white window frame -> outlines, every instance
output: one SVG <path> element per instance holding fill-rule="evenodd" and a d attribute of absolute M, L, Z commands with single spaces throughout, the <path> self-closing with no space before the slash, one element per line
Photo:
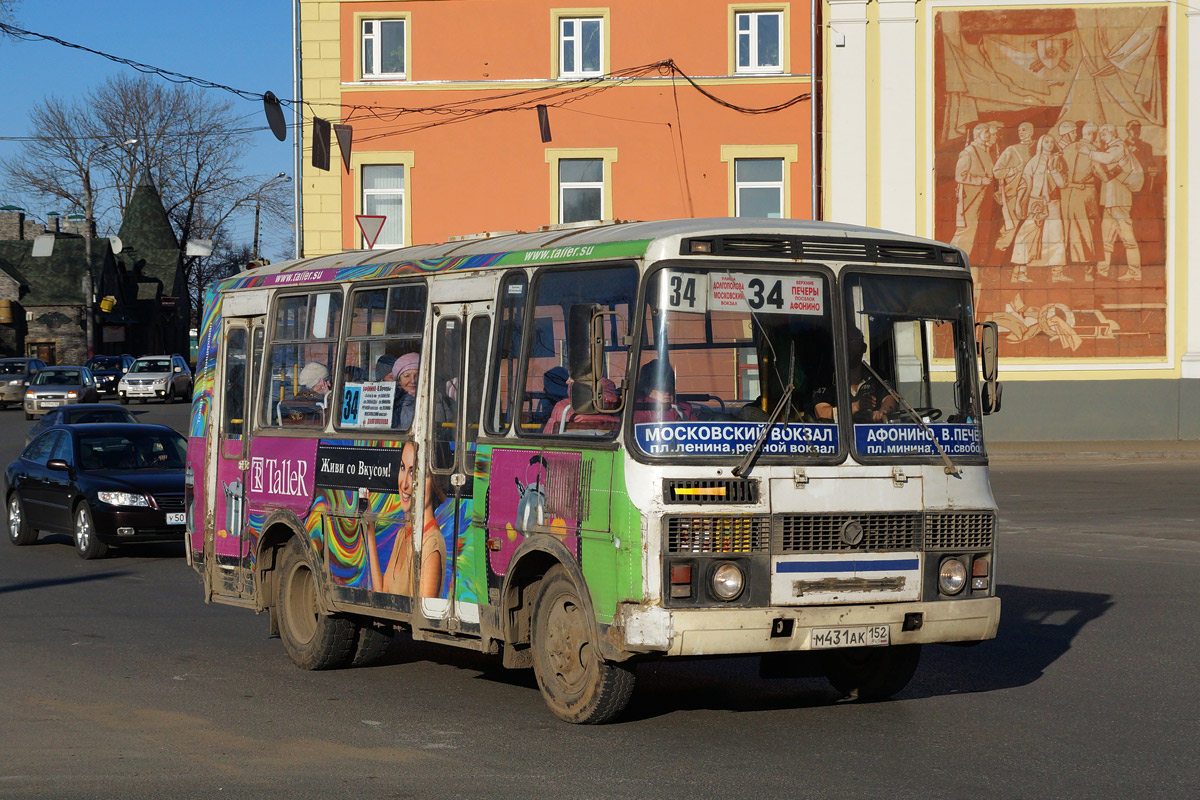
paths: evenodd
<path fill-rule="evenodd" d="M 563 16 L 558 18 L 558 32 L 559 54 L 558 73 L 560 78 L 582 78 L 603 76 L 605 69 L 605 18 L 601 16 L 587 16 Z M 585 22 L 598 24 L 599 64 L 595 70 L 584 69 L 582 65 L 582 26 Z M 568 47 L 574 52 L 576 69 L 568 72 L 565 67 Z M 574 23 L 575 33 L 568 37 L 564 30 L 566 23 Z"/>
<path fill-rule="evenodd" d="M 594 156 L 577 157 L 576 156 L 560 158 L 558 192 L 558 224 L 567 224 L 563 218 L 565 206 L 565 192 L 569 190 L 592 189 L 598 188 L 600 192 L 600 200 L 601 218 L 603 218 L 606 206 L 605 168 L 605 162 L 602 157 Z M 601 169 L 601 179 L 597 181 L 563 181 L 561 177 L 561 164 L 562 160 L 582 160 L 599 162 Z M 587 220 L 577 220 L 581 222 Z"/>
<path fill-rule="evenodd" d="M 779 216 L 774 218 L 786 218 L 787 214 L 786 205 L 786 181 L 788 165 L 786 158 L 770 156 L 749 156 L 734 159 L 733 166 L 735 181 L 735 217 L 741 217 L 741 190 L 746 189 L 777 189 L 779 200 L 778 204 Z M 738 162 L 749 160 L 772 160 L 780 162 L 780 179 L 776 181 L 740 181 L 736 179 Z"/>
<path fill-rule="evenodd" d="M 399 196 L 402 210 L 401 220 L 397 220 L 401 241 L 393 242 L 384 240 L 383 234 L 387 227 L 387 223 L 374 244 L 374 248 L 387 247 L 404 247 L 407 227 L 406 221 L 409 217 L 408 201 L 407 196 L 409 171 L 406 165 L 401 163 L 372 163 L 360 165 L 361 207 L 366 214 L 368 196 Z M 366 189 L 365 173 L 369 168 L 396 167 L 400 169 L 404 185 L 402 189 Z M 359 231 L 360 247 L 367 248 L 367 243 Z"/>
<path fill-rule="evenodd" d="M 384 80 L 407 79 L 409 51 L 408 32 L 408 18 L 400 18 L 361 18 L 360 23 L 360 67 L 363 80 Z M 404 57 L 403 71 L 396 73 L 382 72 L 382 25 L 386 23 L 396 23 L 403 26 Z M 373 43 L 371 68 L 369 72 L 366 61 L 367 42 L 369 38 Z M 374 27 L 368 35 L 367 29 L 369 25 Z"/>
<path fill-rule="evenodd" d="M 784 12 L 780 10 L 757 10 L 753 11 L 737 11 L 734 15 L 734 52 L 733 56 L 735 72 L 739 74 L 780 74 L 784 72 L 785 26 Z M 775 17 L 778 29 L 778 42 L 777 63 L 773 65 L 758 66 L 758 19 L 766 16 Z M 744 66 L 739 63 L 743 35 L 749 39 L 749 64 Z M 748 31 L 742 31 L 740 23 L 744 19 L 749 21 Z"/>

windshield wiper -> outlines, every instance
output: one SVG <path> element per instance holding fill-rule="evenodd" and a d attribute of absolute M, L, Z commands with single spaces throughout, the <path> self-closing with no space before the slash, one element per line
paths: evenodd
<path fill-rule="evenodd" d="M 732 471 L 735 476 L 743 478 L 748 475 L 762 449 L 769 437 L 771 431 L 782 414 L 791 408 L 791 398 L 794 391 L 795 371 L 795 344 L 793 340 L 791 348 L 791 355 L 790 376 L 785 389 L 779 401 L 775 406 L 753 446 L 743 459 Z M 811 443 L 806 441 L 803 455 L 807 455 L 811 447 Z M 764 327 L 764 335 L 774 355 L 774 348 L 770 344 Z M 774 367 L 778 377 L 783 378 L 779 374 L 776 360 Z"/>
<path fill-rule="evenodd" d="M 946 474 L 961 476 L 961 470 L 954 463 L 941 445 L 933 431 L 910 404 L 872 367 L 870 363 L 865 360 L 861 363 L 881 385 L 915 421 L 928 435 L 934 446 L 945 464 L 944 469 Z"/>

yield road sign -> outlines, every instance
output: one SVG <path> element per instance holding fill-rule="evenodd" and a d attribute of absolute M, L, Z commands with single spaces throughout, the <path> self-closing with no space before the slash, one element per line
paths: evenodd
<path fill-rule="evenodd" d="M 356 215 L 356 221 L 363 235 L 367 249 L 373 249 L 375 243 L 387 218 L 386 216 L 370 215 Z"/>

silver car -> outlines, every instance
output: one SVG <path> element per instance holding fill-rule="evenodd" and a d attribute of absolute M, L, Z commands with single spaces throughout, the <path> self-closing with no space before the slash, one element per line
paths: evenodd
<path fill-rule="evenodd" d="M 145 402 L 151 399 L 160 399 L 167 403 L 173 403 L 177 399 L 188 400 L 191 396 L 193 378 L 187 362 L 178 354 L 170 355 L 144 356 L 137 359 L 125 374 L 121 377 L 117 386 L 117 394 L 122 405 L 137 400 Z"/>
<path fill-rule="evenodd" d="M 80 366 L 61 366 L 42 369 L 31 380 L 24 394 L 24 408 L 27 421 L 41 416 L 50 409 L 65 405 L 98 401 L 98 393 L 93 375 L 88 368 Z"/>
<path fill-rule="evenodd" d="M 41 359 L 33 358 L 11 357 L 0 359 L 0 408 L 7 408 L 10 404 L 18 406 L 22 403 L 26 388 L 36 373 L 47 366 Z"/>

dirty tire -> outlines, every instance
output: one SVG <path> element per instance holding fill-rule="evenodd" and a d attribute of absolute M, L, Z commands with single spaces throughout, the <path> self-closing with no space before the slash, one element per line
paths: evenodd
<path fill-rule="evenodd" d="M 163 400 L 164 404 L 172 404 L 175 402 L 176 392 L 174 384 L 172 384 L 168 389 L 164 396 Z"/>
<path fill-rule="evenodd" d="M 332 669 L 346 666 L 354 655 L 356 627 L 352 621 L 343 617 L 325 615 L 320 612 L 317 599 L 318 585 L 300 539 L 293 537 L 283 549 L 276 586 L 276 607 L 279 613 L 279 634 L 288 655 L 299 668 L 310 670 Z"/>
<path fill-rule="evenodd" d="M 79 502 L 72 513 L 73 525 L 73 534 L 76 552 L 79 557 L 88 560 L 103 558 L 108 552 L 108 546 L 98 538 L 89 507 L 86 502 Z"/>
<path fill-rule="evenodd" d="M 35 417 L 33 414 L 26 412 L 25 415 L 26 420 L 29 421 L 33 420 Z"/>
<path fill-rule="evenodd" d="M 823 655 L 823 664 L 826 677 L 834 687 L 845 696 L 868 702 L 888 699 L 905 688 L 913 676 L 920 660 L 921 644 L 910 644 L 885 647 L 853 648 L 827 651 Z"/>
<path fill-rule="evenodd" d="M 595 641 L 595 625 L 572 579 L 561 566 L 556 566 L 546 574 L 537 593 L 533 612 L 532 645 L 534 670 L 541 693 L 552 712 L 565 721 L 580 724 L 599 724 L 612 720 L 624 710 L 632 694 L 636 677 L 630 666 L 603 661 Z"/>
<path fill-rule="evenodd" d="M 10 542 L 14 545 L 21 546 L 34 543 L 38 537 L 37 531 L 30 527 L 27 520 L 23 503 L 19 493 L 14 491 L 8 498 L 8 513 L 7 517 Z"/>
<path fill-rule="evenodd" d="M 393 641 L 394 630 L 389 626 L 382 628 L 375 627 L 367 621 L 355 624 L 357 628 L 354 653 L 350 664 L 355 667 L 364 667 L 374 665 L 382 659 L 389 649 Z"/>

